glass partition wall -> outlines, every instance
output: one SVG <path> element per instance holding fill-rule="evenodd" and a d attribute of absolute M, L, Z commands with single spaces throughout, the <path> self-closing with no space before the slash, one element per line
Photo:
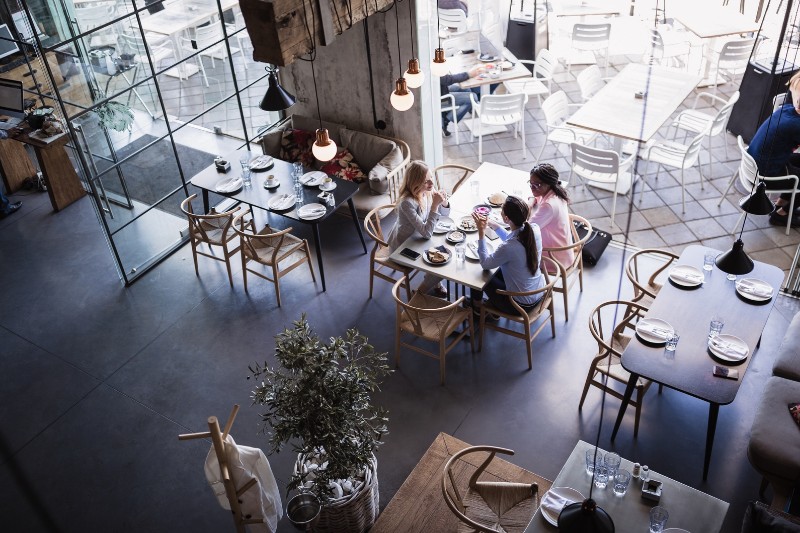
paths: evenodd
<path fill-rule="evenodd" d="M 26 98 L 36 99 L 36 106 L 51 106 L 70 132 L 69 154 L 94 203 L 123 280 L 128 284 L 187 240 L 187 222 L 180 210 L 180 203 L 193 192 L 188 184 L 193 175 L 212 163 L 214 156 L 236 149 L 281 117 L 257 108 L 267 88 L 266 65 L 252 61 L 252 47 L 236 0 L 20 0 L 0 0 L 0 23 L 10 28 L 6 35 L 0 26 L 0 39 L 19 50 L 0 59 L 0 78 L 18 78 L 25 82 Z"/>

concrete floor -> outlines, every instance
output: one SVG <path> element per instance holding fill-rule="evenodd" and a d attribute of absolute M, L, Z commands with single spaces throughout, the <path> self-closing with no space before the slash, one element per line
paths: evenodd
<path fill-rule="evenodd" d="M 45 194 L 11 196 L 25 204 L 19 214 L 0 221 L 0 359 L 5 377 L 0 382 L 0 510 L 4 532 L 164 531 L 231 532 L 230 515 L 218 506 L 205 482 L 202 467 L 210 441 L 178 442 L 179 433 L 202 431 L 210 414 L 225 419 L 234 403 L 243 405 L 233 431 L 238 443 L 266 448 L 266 436 L 260 432 L 259 408 L 251 406 L 247 366 L 256 361 L 273 363 L 273 336 L 304 312 L 323 339 L 356 325 L 379 350 L 392 351 L 395 310 L 388 283 L 379 283 L 374 299 L 368 300 L 367 262 L 349 219 L 336 217 L 322 227 L 329 290 L 323 294 L 304 268 L 292 273 L 283 282 L 284 307 L 277 308 L 272 284 L 257 280 L 245 294 L 237 267 L 231 290 L 222 264 L 200 258 L 200 278 L 195 277 L 188 245 L 127 289 L 121 287 L 88 197 L 54 215 Z M 523 341 L 490 333 L 482 353 L 472 354 L 464 343 L 449 356 L 446 387 L 439 386 L 437 362 L 404 352 L 401 368 L 388 378 L 377 400 L 390 411 L 390 432 L 378 454 L 381 506 L 387 503 L 440 430 L 474 444 L 492 444 L 515 449 L 513 462 L 553 480 L 578 439 L 594 440 L 600 419 L 600 393 L 592 389 L 582 413 L 576 410 L 586 371 L 596 350 L 586 326 L 589 313 L 599 302 L 632 294 L 628 281 L 619 282 L 624 250 L 612 246 L 597 267 L 587 270 L 585 291 L 571 296 L 571 319 L 567 324 L 557 303 L 557 338 L 543 334 L 535 343 L 533 371 L 526 371 Z M 709 479 L 701 480 L 707 404 L 670 390 L 647 394 L 638 439 L 632 437 L 633 417 L 629 412 L 614 444 L 608 438 L 619 401 L 609 399 L 600 445 L 731 503 L 723 532 L 739 532 L 746 501 L 756 498 L 760 478 L 746 460 L 746 446 L 753 413 L 783 333 L 800 303 L 780 295 L 735 403 L 721 409 Z M 287 451 L 269 458 L 280 485 L 284 487 L 294 457 Z M 306 227 L 297 226 L 297 233 L 310 237 Z M 291 530 L 284 518 L 280 531 Z"/>

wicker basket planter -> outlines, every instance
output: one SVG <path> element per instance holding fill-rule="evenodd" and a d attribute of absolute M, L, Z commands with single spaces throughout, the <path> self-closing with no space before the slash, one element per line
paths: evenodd
<path fill-rule="evenodd" d="M 351 493 L 330 501 L 322 507 L 319 519 L 311 530 L 318 533 L 361 533 L 371 528 L 377 518 L 379 511 L 379 491 L 377 471 L 377 460 L 373 454 L 369 467 L 365 469 L 364 481 L 359 488 Z M 305 463 L 305 456 L 300 454 L 294 466 L 294 474 L 298 474 Z"/>

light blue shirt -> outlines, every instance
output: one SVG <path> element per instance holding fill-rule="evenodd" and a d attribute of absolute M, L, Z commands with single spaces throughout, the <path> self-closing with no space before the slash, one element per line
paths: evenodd
<path fill-rule="evenodd" d="M 478 240 L 478 254 L 482 268 L 489 269 L 499 267 L 502 272 L 507 290 L 514 292 L 527 292 L 539 289 L 546 285 L 545 281 L 538 264 L 536 266 L 536 272 L 532 275 L 527 265 L 527 259 L 525 247 L 518 238 L 519 229 L 509 232 L 500 227 L 494 229 L 502 241 L 497 247 L 493 253 L 489 254 L 486 247 L 485 238 Z M 538 258 L 541 258 L 542 250 L 542 243 L 540 230 L 537 224 L 530 224 L 533 230 Z M 541 297 L 541 293 L 531 297 L 515 297 L 516 302 L 527 305 L 535 304 Z"/>

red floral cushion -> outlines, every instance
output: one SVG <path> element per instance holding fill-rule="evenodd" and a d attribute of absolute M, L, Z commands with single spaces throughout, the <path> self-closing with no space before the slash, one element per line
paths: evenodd
<path fill-rule="evenodd" d="M 283 132 L 281 140 L 281 146 L 280 159 L 291 162 L 300 162 L 306 167 L 312 167 L 314 163 L 314 157 L 311 151 L 315 138 L 315 133 L 310 131 L 295 129 L 288 129 Z"/>
<path fill-rule="evenodd" d="M 338 152 L 332 160 L 321 167 L 321 170 L 327 174 L 357 183 L 361 183 L 367 177 L 358 164 L 354 161 L 353 156 L 348 149 L 344 148 Z"/>

